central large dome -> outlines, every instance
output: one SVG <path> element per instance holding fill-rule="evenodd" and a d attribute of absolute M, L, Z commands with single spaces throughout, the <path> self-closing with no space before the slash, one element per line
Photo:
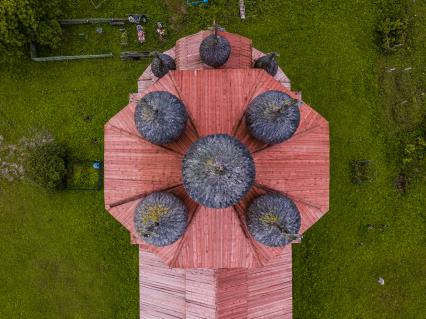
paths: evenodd
<path fill-rule="evenodd" d="M 183 160 L 182 175 L 183 173 L 183 183 L 186 191 L 193 200 L 209 208 L 223 208 L 231 206 L 239 202 L 244 195 L 248 192 L 253 184 L 255 177 L 255 165 L 252 157 L 247 147 L 234 137 L 226 134 L 214 134 L 199 139 L 190 147 Z"/>

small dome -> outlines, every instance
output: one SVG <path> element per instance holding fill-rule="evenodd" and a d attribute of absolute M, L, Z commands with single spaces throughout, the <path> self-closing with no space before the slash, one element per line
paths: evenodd
<path fill-rule="evenodd" d="M 153 73 L 156 77 L 160 78 L 167 74 L 170 70 L 176 70 L 176 65 L 174 59 L 170 56 L 166 54 L 155 52 L 153 54 L 154 57 L 151 64 L 151 69 Z"/>
<path fill-rule="evenodd" d="M 249 130 L 252 136 L 262 142 L 268 144 L 278 144 L 290 138 L 295 132 L 299 126 L 300 118 L 299 102 L 286 94 L 278 91 L 268 91 L 258 96 L 249 104 L 246 115 L 246 122 Z"/>
<path fill-rule="evenodd" d="M 243 196 L 250 190 L 255 178 L 255 167 L 253 159 L 247 147 L 233 137 L 225 134 L 217 134 L 204 137 L 195 142 L 190 148 L 183 159 L 183 181 L 186 191 L 193 200 L 205 206 L 212 208 L 224 208 L 238 203 Z"/>
<path fill-rule="evenodd" d="M 134 116 L 135 120 L 135 124 L 142 137 L 154 144 L 166 144 L 175 141 L 183 132 L 185 128 L 187 120 L 187 114 L 184 103 L 173 95 L 167 92 L 157 91 L 146 94 L 140 101 L 138 101 Z"/>
<path fill-rule="evenodd" d="M 155 192 L 142 199 L 135 210 L 135 215 L 134 219 L 135 229 L 141 239 L 150 244 L 157 246 L 164 246 L 172 244 L 182 236 L 187 226 L 188 218 L 187 210 L 183 202 L 173 194 L 165 192 Z"/>
<path fill-rule="evenodd" d="M 257 59 L 254 64 L 254 67 L 263 69 L 272 76 L 276 75 L 278 71 L 278 64 L 275 59 L 277 55 L 275 52 L 271 52 L 273 53 L 268 54 Z"/>
<path fill-rule="evenodd" d="M 276 194 L 268 194 L 257 197 L 249 207 L 246 218 L 249 231 L 255 240 L 267 246 L 278 247 L 283 246 L 300 237 L 298 234 L 301 224 L 301 219 L 299 211 L 293 201 L 284 195 Z"/>
<path fill-rule="evenodd" d="M 219 67 L 225 64 L 229 58 L 231 51 L 231 47 L 229 41 L 222 36 L 218 35 L 216 31 L 215 34 L 210 35 L 204 39 L 201 43 L 199 51 L 200 51 L 200 57 L 203 63 L 215 68 Z"/>

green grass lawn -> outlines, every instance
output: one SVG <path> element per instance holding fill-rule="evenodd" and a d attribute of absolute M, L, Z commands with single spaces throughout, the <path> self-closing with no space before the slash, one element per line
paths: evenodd
<path fill-rule="evenodd" d="M 293 246 L 293 296 L 294 318 L 424 318 L 426 306 L 425 226 L 426 184 L 418 178 L 404 196 L 396 192 L 393 183 L 398 173 L 397 148 L 398 123 L 390 115 L 389 105 L 394 91 L 384 69 L 396 65 L 403 67 L 413 64 L 417 71 L 411 80 L 419 91 L 424 83 L 426 4 L 420 0 L 410 6 L 412 45 L 407 57 L 382 57 L 376 47 L 374 30 L 380 16 L 377 1 L 362 0 L 290 1 L 247 1 L 247 21 L 238 20 L 238 1 L 217 1 L 218 5 L 209 9 L 198 8 L 187 10 L 179 4 L 184 1 L 107 1 L 101 9 L 95 11 L 87 0 L 69 0 L 72 6 L 66 17 L 120 17 L 133 11 L 149 15 L 148 42 L 142 46 L 135 43 L 135 30 L 129 29 L 129 49 L 148 51 L 172 47 L 176 39 L 207 26 L 215 18 L 229 30 L 252 38 L 256 49 L 280 52 L 279 63 L 291 80 L 293 89 L 303 91 L 303 98 L 329 120 L 331 132 L 331 188 L 329 213 L 306 233 L 302 244 Z M 65 191 L 50 195 L 29 185 L 0 182 L 0 318 L 138 318 L 138 254 L 136 246 L 131 246 L 128 233 L 104 210 L 102 192 Z M 0 134 L 11 143 L 26 134 L 31 127 L 40 126 L 50 129 L 68 148 L 72 159 L 84 161 L 103 158 L 103 124 L 128 103 L 128 93 L 137 91 L 136 80 L 150 62 L 122 62 L 117 56 L 121 49 L 118 28 L 106 27 L 102 37 L 94 32 L 95 26 L 66 28 L 64 44 L 54 54 L 75 54 L 113 51 L 114 59 L 67 62 L 35 63 L 23 58 L 17 65 L 0 67 Z M 352 185 L 350 175 L 350 161 L 364 159 L 373 161 L 376 172 L 375 181 L 362 185 Z M 166 43 L 156 41 L 153 22 L 163 20 L 172 27 Z M 414 120 L 425 108 L 424 100 L 416 99 Z M 77 37 L 81 28 L 90 35 L 86 43 Z M 376 282 L 381 275 L 386 280 L 383 287 Z"/>

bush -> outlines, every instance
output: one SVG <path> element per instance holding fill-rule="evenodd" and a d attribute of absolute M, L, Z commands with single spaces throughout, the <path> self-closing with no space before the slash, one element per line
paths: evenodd
<path fill-rule="evenodd" d="M 63 187 L 65 175 L 66 175 L 65 149 L 55 141 L 51 141 L 48 143 L 42 144 L 28 150 L 25 156 L 24 161 L 25 175 L 28 179 L 47 190 L 51 191 L 59 189 Z"/>
<path fill-rule="evenodd" d="M 67 171 L 66 189 L 85 190 L 100 190 L 102 186 L 102 169 L 95 169 L 92 162 L 68 162 Z"/>
<path fill-rule="evenodd" d="M 421 176 L 426 172 L 426 141 L 424 137 L 419 136 L 409 143 L 405 144 L 403 151 L 402 162 L 402 172 L 410 178 Z"/>
<path fill-rule="evenodd" d="M 407 20 L 402 18 L 394 19 L 388 17 L 378 26 L 378 32 L 380 37 L 381 45 L 382 49 L 386 52 L 392 51 L 398 47 L 402 46 L 406 43 L 408 24 Z"/>
<path fill-rule="evenodd" d="M 352 183 L 357 184 L 361 184 L 365 183 L 370 182 L 375 179 L 375 171 L 371 161 L 369 160 L 355 160 L 350 163 L 351 169 L 351 179 Z"/>

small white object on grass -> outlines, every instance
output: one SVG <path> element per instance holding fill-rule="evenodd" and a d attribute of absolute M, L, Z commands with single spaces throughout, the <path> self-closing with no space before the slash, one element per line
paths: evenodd
<path fill-rule="evenodd" d="M 377 281 L 379 284 L 383 286 L 385 283 L 384 278 L 383 277 L 379 277 Z"/>

